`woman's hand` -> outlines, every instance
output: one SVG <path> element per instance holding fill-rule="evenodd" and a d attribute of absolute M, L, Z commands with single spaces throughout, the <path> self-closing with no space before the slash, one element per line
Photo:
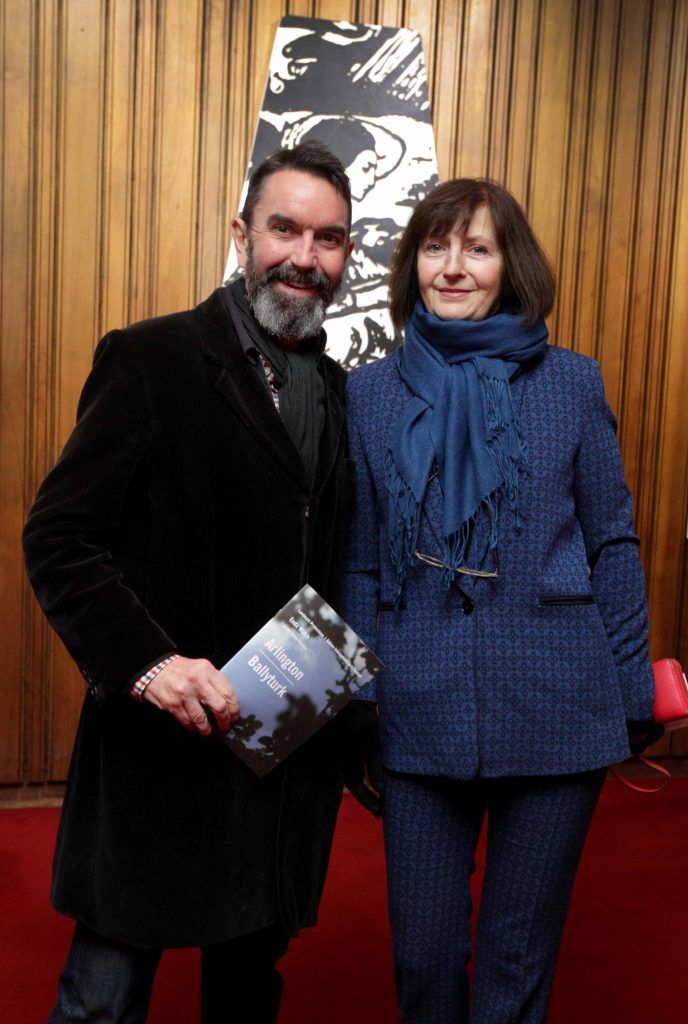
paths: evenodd
<path fill-rule="evenodd" d="M 627 720 L 627 726 L 630 748 L 633 755 L 639 754 L 659 740 L 663 736 L 665 731 L 662 725 L 653 721 L 641 721 Z"/>
<path fill-rule="evenodd" d="M 340 732 L 342 773 L 346 787 L 358 802 L 377 818 L 382 817 L 384 802 L 384 776 L 380 748 L 377 708 L 374 702 L 352 700 L 341 714 L 339 724 Z"/>

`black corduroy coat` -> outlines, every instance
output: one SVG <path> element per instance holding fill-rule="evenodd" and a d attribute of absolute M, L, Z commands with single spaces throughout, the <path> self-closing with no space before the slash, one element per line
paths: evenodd
<path fill-rule="evenodd" d="M 170 715 L 128 696 L 130 682 L 172 650 L 221 665 L 307 581 L 336 606 L 343 556 L 347 485 L 343 407 L 344 371 L 326 356 L 320 366 L 326 385 L 326 415 L 315 484 L 310 494 L 301 460 L 263 384 L 245 356 L 218 289 L 194 310 L 141 322 L 102 339 L 81 398 L 76 428 L 37 496 L 24 532 L 27 568 L 39 602 L 89 683 L 75 744 L 55 853 L 52 895 L 54 907 L 111 938 L 146 947 L 210 945 L 276 922 L 292 933 L 315 920 L 342 788 L 335 720 L 261 781 L 219 741 L 185 731 Z"/>

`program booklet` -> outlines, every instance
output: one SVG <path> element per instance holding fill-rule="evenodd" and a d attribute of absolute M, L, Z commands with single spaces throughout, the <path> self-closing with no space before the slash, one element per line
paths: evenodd
<path fill-rule="evenodd" d="M 384 665 L 332 608 L 312 587 L 306 585 L 220 669 L 233 685 L 240 705 L 240 717 L 229 731 L 217 734 L 257 775 L 264 776 L 345 706 L 351 698 L 377 674 Z"/>

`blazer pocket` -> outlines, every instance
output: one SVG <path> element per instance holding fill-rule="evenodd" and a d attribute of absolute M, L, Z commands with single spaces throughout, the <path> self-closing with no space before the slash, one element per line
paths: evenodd
<path fill-rule="evenodd" d="M 564 595 L 542 596 L 537 600 L 540 607 L 565 606 L 589 605 L 595 603 L 593 595 Z"/>

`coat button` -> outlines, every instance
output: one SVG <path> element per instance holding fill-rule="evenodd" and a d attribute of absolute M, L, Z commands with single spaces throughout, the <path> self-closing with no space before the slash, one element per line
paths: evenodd
<path fill-rule="evenodd" d="M 462 610 L 465 615 L 471 614 L 474 609 L 474 604 L 473 600 L 469 596 L 465 596 L 462 603 Z"/>

